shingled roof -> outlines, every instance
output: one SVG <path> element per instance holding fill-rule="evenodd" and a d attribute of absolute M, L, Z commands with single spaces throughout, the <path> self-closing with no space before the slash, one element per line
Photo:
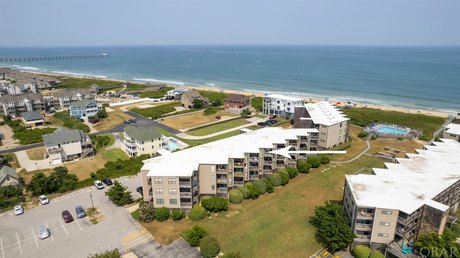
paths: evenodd
<path fill-rule="evenodd" d="M 22 117 L 26 122 L 38 120 L 42 120 L 43 118 L 43 116 L 37 111 L 33 111 L 29 112 L 23 112 L 21 115 Z"/>
<path fill-rule="evenodd" d="M 240 94 L 229 94 L 225 99 L 225 101 L 234 102 L 243 103 L 249 101 L 250 98 L 248 96 Z"/>
<path fill-rule="evenodd" d="M 125 129 L 125 133 L 130 137 L 138 141 L 145 141 L 149 140 L 161 138 L 161 134 L 156 127 L 139 127 L 127 126 Z"/>
<path fill-rule="evenodd" d="M 19 177 L 15 169 L 14 169 L 10 167 L 5 165 L 0 170 L 0 182 L 4 182 L 2 181 L 8 176 L 13 177 L 11 178 L 19 179 Z"/>
<path fill-rule="evenodd" d="M 47 147 L 53 147 L 60 144 L 64 144 L 68 143 L 73 142 L 83 141 L 86 136 L 82 131 L 78 130 L 72 130 L 65 128 L 62 127 L 57 129 L 52 133 L 50 134 L 44 134 L 42 137 L 46 148 Z"/>

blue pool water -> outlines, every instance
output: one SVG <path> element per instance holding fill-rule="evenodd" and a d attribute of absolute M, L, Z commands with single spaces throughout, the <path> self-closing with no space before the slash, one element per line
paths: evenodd
<path fill-rule="evenodd" d="M 377 130 L 378 133 L 382 133 L 399 134 L 407 134 L 407 131 L 405 130 L 395 128 L 391 127 L 382 127 Z"/>
<path fill-rule="evenodd" d="M 168 143 L 168 150 L 172 152 L 173 151 L 180 148 L 179 147 L 177 144 L 170 141 Z"/>

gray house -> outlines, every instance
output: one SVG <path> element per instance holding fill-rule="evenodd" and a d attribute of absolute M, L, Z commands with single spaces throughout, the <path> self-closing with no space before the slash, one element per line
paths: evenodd
<path fill-rule="evenodd" d="M 19 177 L 15 169 L 12 168 L 8 166 L 3 166 L 0 170 L 0 186 L 17 185 L 19 185 L 20 184 Z"/>
<path fill-rule="evenodd" d="M 52 164 L 60 164 L 66 161 L 72 160 L 78 158 L 83 158 L 89 155 L 93 155 L 94 151 L 92 146 L 92 142 L 89 136 L 88 136 L 79 130 L 72 130 L 65 128 L 58 128 L 56 131 L 50 134 L 46 134 L 42 136 L 49 157 Z"/>

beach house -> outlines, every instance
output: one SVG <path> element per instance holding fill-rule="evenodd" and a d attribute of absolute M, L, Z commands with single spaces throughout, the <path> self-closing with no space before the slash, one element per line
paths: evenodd
<path fill-rule="evenodd" d="M 315 103 L 308 103 L 302 106 L 295 108 L 294 123 L 294 128 L 316 128 L 319 132 L 318 147 L 321 149 L 325 149 L 332 148 L 344 143 L 348 140 L 350 119 L 343 114 L 336 106 L 326 101 L 323 101 Z"/>
<path fill-rule="evenodd" d="M 268 94 L 264 96 L 262 112 L 267 115 L 275 115 L 280 116 L 291 119 L 294 118 L 294 111 L 295 107 L 301 106 L 305 103 L 303 99 L 294 97 L 277 94 Z"/>
<path fill-rule="evenodd" d="M 30 128 L 34 128 L 38 126 L 44 125 L 44 119 L 41 113 L 37 111 L 31 111 L 29 112 L 24 112 L 21 114 L 21 118 L 23 123 L 25 127 Z"/>
<path fill-rule="evenodd" d="M 46 134 L 42 136 L 44 144 L 50 160 L 51 164 L 60 164 L 66 161 L 72 160 L 78 158 L 83 158 L 89 155 L 93 155 L 94 153 L 92 142 L 89 136 L 88 136 L 79 130 L 72 130 L 62 127 L 57 129 L 51 134 Z"/>
<path fill-rule="evenodd" d="M 92 116 L 96 115 L 97 113 L 100 109 L 97 104 L 95 100 L 91 99 L 85 99 L 77 101 L 71 103 L 69 107 L 70 115 L 79 119 L 83 119 Z"/>
<path fill-rule="evenodd" d="M 165 153 L 160 156 L 145 160 L 141 172 L 144 201 L 152 202 L 155 207 L 161 207 L 187 209 L 191 209 L 193 205 L 199 202 L 200 196 L 205 195 L 219 196 L 227 198 L 229 191 L 239 186 L 243 186 L 245 182 L 260 180 L 287 166 L 295 166 L 297 159 L 306 159 L 307 154 L 292 154 L 292 160 L 269 152 L 291 145 L 294 150 L 312 150 L 316 149 L 315 143 L 318 136 L 318 129 L 285 129 L 278 127 L 264 128 L 172 153 Z"/>
<path fill-rule="evenodd" d="M 226 112 L 234 113 L 240 115 L 241 111 L 250 107 L 250 99 L 248 96 L 240 94 L 228 94 L 224 100 L 224 107 Z"/>
<path fill-rule="evenodd" d="M 161 135 L 157 128 L 153 127 L 138 127 L 128 126 L 124 128 L 123 139 L 123 149 L 128 155 L 130 157 L 138 156 L 143 154 L 147 154 L 151 155 L 155 154 L 166 146 L 167 139 Z"/>
<path fill-rule="evenodd" d="M 188 108 L 193 108 L 194 106 L 194 102 L 198 100 L 199 101 L 202 103 L 202 107 L 205 107 L 209 104 L 209 100 L 206 98 L 202 97 L 198 91 L 185 91 L 181 96 L 181 102 L 183 107 Z"/>
<path fill-rule="evenodd" d="M 20 183 L 20 181 L 19 176 L 15 169 L 5 165 L 0 170 L 0 186 L 17 185 L 21 184 Z"/>
<path fill-rule="evenodd" d="M 362 244 L 369 245 L 374 248 L 386 248 L 386 252 L 398 257 L 404 257 L 411 252 L 411 247 L 420 235 L 427 232 L 435 232 L 441 235 L 446 227 L 456 219 L 460 198 L 460 169 L 460 143 L 451 139 L 442 139 L 441 142 L 434 142 L 422 149 L 416 150 L 414 154 L 406 154 L 406 158 L 397 158 L 397 163 L 385 163 L 385 168 L 374 168 L 372 174 L 346 175 L 343 198 L 343 208 L 355 235 L 354 244 Z"/>

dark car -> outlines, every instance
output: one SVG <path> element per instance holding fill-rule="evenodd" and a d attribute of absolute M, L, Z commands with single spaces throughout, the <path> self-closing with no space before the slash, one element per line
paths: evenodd
<path fill-rule="evenodd" d="M 111 179 L 107 178 L 103 179 L 102 182 L 108 186 L 114 185 L 113 184 L 113 183 Z"/>
<path fill-rule="evenodd" d="M 136 119 L 131 119 L 131 123 L 136 123 Z"/>
<path fill-rule="evenodd" d="M 266 123 L 264 122 L 258 122 L 257 125 L 262 126 L 266 126 Z"/>
<path fill-rule="evenodd" d="M 64 210 L 62 213 L 63 220 L 67 223 L 69 223 L 73 221 L 74 219 L 72 215 L 68 210 Z"/>
<path fill-rule="evenodd" d="M 79 206 L 77 206 L 75 210 L 76 210 L 76 214 L 78 218 L 82 218 L 86 216 L 86 213 L 84 209 L 80 204 Z"/>
<path fill-rule="evenodd" d="M 139 194 L 143 195 L 143 187 L 141 186 L 139 187 L 137 187 L 136 190 Z"/>
<path fill-rule="evenodd" d="M 274 125 L 273 124 L 270 120 L 268 120 L 264 122 L 266 124 L 264 125 L 270 126 Z"/>

